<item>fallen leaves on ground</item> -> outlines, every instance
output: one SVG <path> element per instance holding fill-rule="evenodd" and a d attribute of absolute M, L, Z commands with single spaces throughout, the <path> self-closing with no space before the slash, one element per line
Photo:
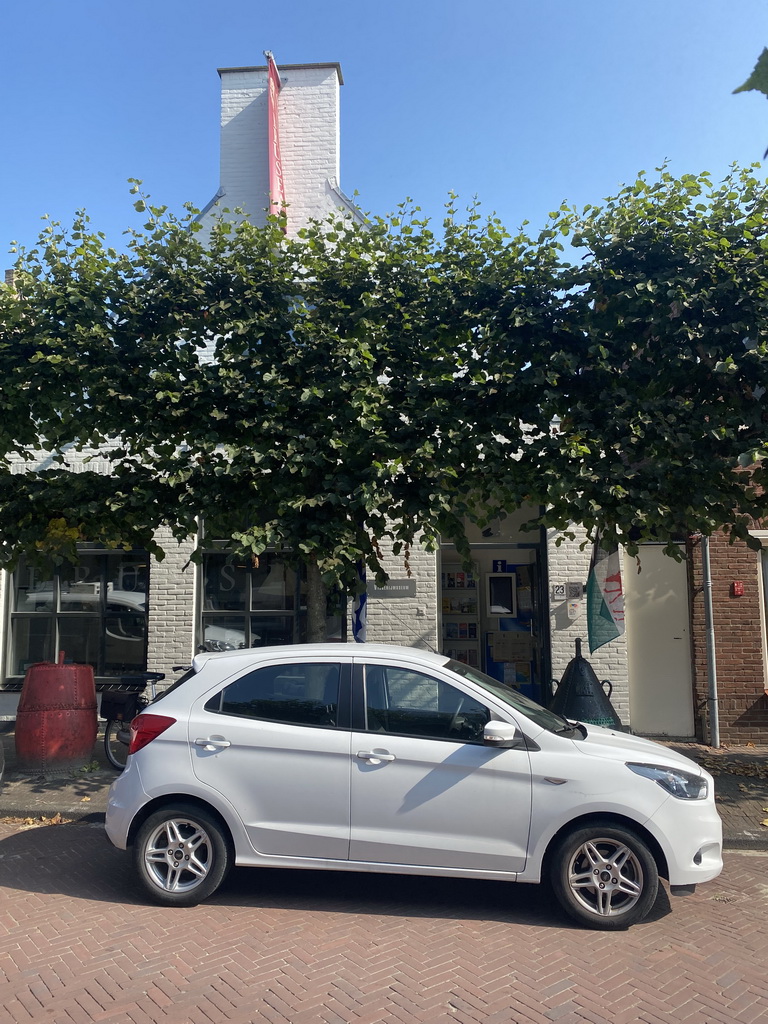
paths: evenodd
<path fill-rule="evenodd" d="M 71 819 L 67 819 L 59 813 L 49 817 L 45 816 L 33 817 L 14 817 L 12 816 L 0 818 L 0 823 L 5 824 L 17 825 L 23 828 L 30 828 L 71 823 Z"/>
<path fill-rule="evenodd" d="M 729 774 L 739 776 L 761 779 L 768 779 L 768 764 L 764 762 L 745 762 L 716 758 L 704 758 L 700 763 L 710 774 L 715 775 Z"/>

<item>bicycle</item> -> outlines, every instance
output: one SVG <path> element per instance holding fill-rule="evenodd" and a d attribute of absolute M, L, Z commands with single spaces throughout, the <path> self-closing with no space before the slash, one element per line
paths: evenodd
<path fill-rule="evenodd" d="M 106 720 L 104 732 L 104 751 L 109 764 L 118 771 L 122 771 L 126 766 L 130 741 L 130 722 L 157 697 L 156 683 L 165 678 L 165 673 L 155 672 L 147 672 L 120 677 L 118 688 L 102 691 L 100 717 Z M 150 688 L 150 697 L 144 694 L 148 684 Z"/>

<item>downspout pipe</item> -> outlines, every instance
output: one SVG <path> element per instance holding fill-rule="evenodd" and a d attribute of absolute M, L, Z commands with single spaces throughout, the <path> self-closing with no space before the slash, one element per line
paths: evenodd
<path fill-rule="evenodd" d="M 710 745 L 714 748 L 720 748 L 719 710 L 713 608 L 711 568 L 710 557 L 709 537 L 702 536 L 702 559 L 703 589 L 707 644 L 707 667 Z"/>

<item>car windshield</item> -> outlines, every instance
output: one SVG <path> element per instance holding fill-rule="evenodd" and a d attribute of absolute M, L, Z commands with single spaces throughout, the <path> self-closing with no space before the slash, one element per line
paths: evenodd
<path fill-rule="evenodd" d="M 451 660 L 445 665 L 453 672 L 472 681 L 514 709 L 520 712 L 536 724 L 553 733 L 572 732 L 572 724 L 559 715 L 550 711 L 513 688 L 494 679 L 483 672 L 466 664 Z"/>

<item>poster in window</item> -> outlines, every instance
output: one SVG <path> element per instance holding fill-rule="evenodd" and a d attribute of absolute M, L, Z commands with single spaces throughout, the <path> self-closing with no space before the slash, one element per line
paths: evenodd
<path fill-rule="evenodd" d="M 504 574 L 491 574 L 486 577 L 487 583 L 487 607 L 489 615 L 502 615 L 515 617 L 517 613 L 516 573 L 506 573 Z"/>

